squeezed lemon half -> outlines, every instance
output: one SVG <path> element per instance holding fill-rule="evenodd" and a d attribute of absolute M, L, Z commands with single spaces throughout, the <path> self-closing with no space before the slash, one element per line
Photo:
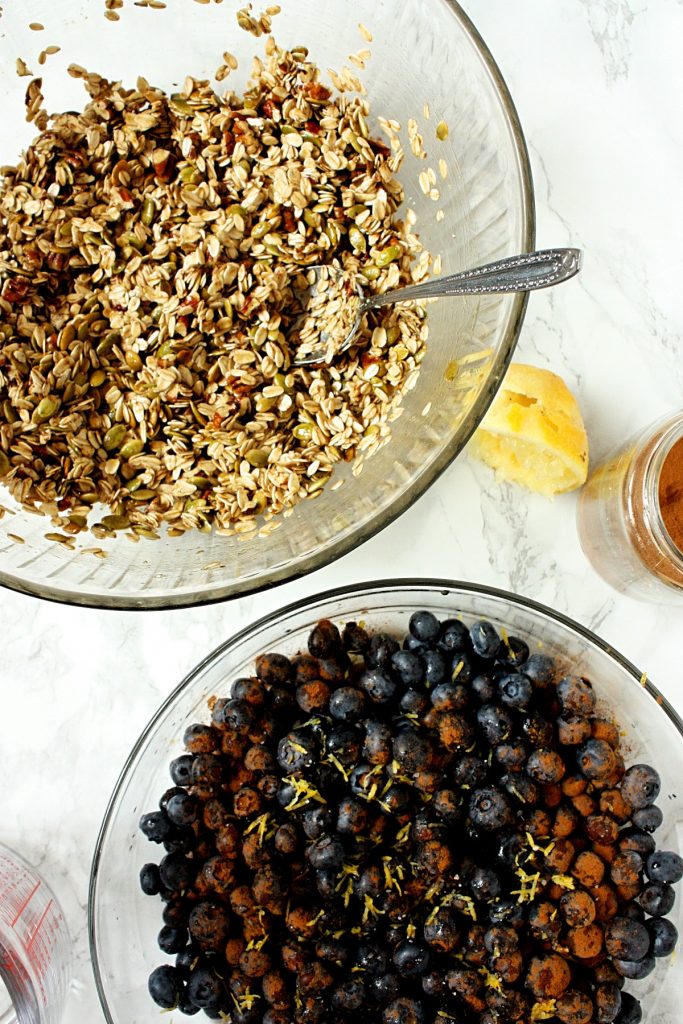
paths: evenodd
<path fill-rule="evenodd" d="M 496 471 L 501 478 L 547 496 L 563 493 L 582 486 L 587 476 L 589 456 L 587 434 L 576 399 L 560 377 L 550 371 L 525 364 L 512 363 L 496 397 L 470 443 L 469 451 Z"/>

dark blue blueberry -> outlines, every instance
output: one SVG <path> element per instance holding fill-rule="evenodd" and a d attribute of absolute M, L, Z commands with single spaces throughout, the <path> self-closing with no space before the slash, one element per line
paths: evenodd
<path fill-rule="evenodd" d="M 539 748 L 546 748 L 553 746 L 553 740 L 554 732 L 552 723 L 550 722 L 537 712 L 533 712 L 532 714 L 524 718 L 522 725 L 522 732 L 532 747 Z"/>
<path fill-rule="evenodd" d="M 420 655 L 424 668 L 424 683 L 428 689 L 438 685 L 448 678 L 451 660 L 440 649 L 432 648 L 421 651 Z"/>
<path fill-rule="evenodd" d="M 428 695 L 423 691 L 413 689 L 409 689 L 404 692 L 399 703 L 400 710 L 405 714 L 422 716 L 429 707 L 430 703 Z"/>
<path fill-rule="evenodd" d="M 341 637 L 338 628 L 334 623 L 327 619 L 323 619 L 318 622 L 309 635 L 308 640 L 308 649 L 311 655 L 317 658 L 325 658 L 334 656 L 341 647 Z"/>
<path fill-rule="evenodd" d="M 223 764 L 220 757 L 211 753 L 198 754 L 193 760 L 191 771 L 191 782 L 196 785 L 219 785 L 223 780 Z"/>
<path fill-rule="evenodd" d="M 505 706 L 518 710 L 524 709 L 528 706 L 533 694 L 532 684 L 528 678 L 520 673 L 512 673 L 502 677 L 498 682 L 498 688 L 500 699 Z"/>
<path fill-rule="evenodd" d="M 405 729 L 394 737 L 392 745 L 393 756 L 404 772 L 411 773 L 422 770 L 428 767 L 432 759 L 433 753 L 431 745 L 427 737 L 419 733 L 414 729 Z"/>
<path fill-rule="evenodd" d="M 565 677 L 557 684 L 556 692 L 565 716 L 576 716 L 588 719 L 595 711 L 595 694 L 590 682 L 577 676 L 570 675 Z"/>
<path fill-rule="evenodd" d="M 513 816 L 506 796 L 498 789 L 494 787 L 484 787 L 473 792 L 469 802 L 469 815 L 474 827 L 486 830 L 496 830 L 513 824 Z"/>
<path fill-rule="evenodd" d="M 438 641 L 438 645 L 447 651 L 452 652 L 469 650 L 471 646 L 469 632 L 464 623 L 456 619 L 449 619 L 442 622 Z"/>
<path fill-rule="evenodd" d="M 247 735 L 254 721 L 254 714 L 252 709 L 246 701 L 234 698 L 227 700 L 218 700 L 214 706 L 212 714 L 212 721 L 221 728 L 229 729 L 240 735 Z"/>
<path fill-rule="evenodd" d="M 164 925 L 158 934 L 157 941 L 159 948 L 164 952 L 168 954 L 173 954 L 178 953 L 186 947 L 188 940 L 188 932 L 186 928 L 176 928 L 168 925 Z"/>
<path fill-rule="evenodd" d="M 302 730 L 293 730 L 279 741 L 277 751 L 277 759 L 280 766 L 287 772 L 298 771 L 312 767 L 316 759 L 316 744 L 314 739 L 309 733 Z"/>
<path fill-rule="evenodd" d="M 320 940 L 316 943 L 315 952 L 319 959 L 342 967 L 346 962 L 348 958 L 348 951 L 345 943 L 334 939 L 326 938 Z"/>
<path fill-rule="evenodd" d="M 162 913 L 162 918 L 164 923 L 176 927 L 182 927 L 187 925 L 189 913 L 189 909 L 186 903 L 177 899 L 165 904 Z"/>
<path fill-rule="evenodd" d="M 630 901 L 621 905 L 619 909 L 619 913 L 621 917 L 637 920 L 644 924 L 645 918 L 645 914 L 642 908 L 637 903 Z"/>
<path fill-rule="evenodd" d="M 199 948 L 190 944 L 177 953 L 175 963 L 178 970 L 184 977 L 189 975 L 190 971 L 195 967 L 201 954 Z"/>
<path fill-rule="evenodd" d="M 489 904 L 487 911 L 489 921 L 492 926 L 504 925 L 508 928 L 519 930 L 523 925 L 525 921 L 523 906 L 519 904 L 516 900 L 508 899 L 498 899 Z"/>
<path fill-rule="evenodd" d="M 520 855 L 527 852 L 528 848 L 525 838 L 517 834 L 513 834 L 502 839 L 498 847 L 497 856 L 501 863 L 513 870 L 517 868 Z"/>
<path fill-rule="evenodd" d="M 326 868 L 340 870 L 344 861 L 344 847 L 339 839 L 324 835 L 315 841 L 307 848 L 306 855 L 312 867 L 317 870 Z"/>
<path fill-rule="evenodd" d="M 534 805 L 538 803 L 541 795 L 538 786 L 529 777 L 522 773 L 516 771 L 512 773 L 507 773 L 500 777 L 499 784 L 507 793 L 523 803 L 529 805 Z"/>
<path fill-rule="evenodd" d="M 590 739 L 579 747 L 577 753 L 578 766 L 583 774 L 590 779 L 602 779 L 614 769 L 615 757 L 613 750 L 605 740 L 599 739 Z"/>
<path fill-rule="evenodd" d="M 365 705 L 366 698 L 364 693 L 355 687 L 345 686 L 334 691 L 329 700 L 329 712 L 335 719 L 347 723 L 356 722 L 362 717 Z"/>
<path fill-rule="evenodd" d="M 645 886 L 638 897 L 640 904 L 645 912 L 654 917 L 664 916 L 672 911 L 675 901 L 675 892 L 671 885 L 655 882 L 651 882 Z"/>
<path fill-rule="evenodd" d="M 391 666 L 403 685 L 407 687 L 414 687 L 422 683 L 424 679 L 424 667 L 421 658 L 417 653 L 403 650 L 399 650 L 392 655 L 391 662 Z"/>
<path fill-rule="evenodd" d="M 199 965 L 191 973 L 187 985 L 187 996 L 193 1005 L 206 1010 L 215 1010 L 221 1005 L 225 992 L 222 982 L 214 972 L 209 968 Z"/>
<path fill-rule="evenodd" d="M 411 801 L 411 790 L 408 786 L 393 784 L 385 794 L 383 798 L 383 803 L 390 814 L 401 815 L 407 811 L 410 807 Z"/>
<path fill-rule="evenodd" d="M 425 650 L 425 645 L 415 637 L 408 633 L 404 638 L 402 644 L 402 649 L 409 651 L 419 652 Z"/>
<path fill-rule="evenodd" d="M 506 741 L 512 733 L 513 725 L 512 719 L 507 711 L 501 707 L 493 704 L 485 704 L 478 709 L 476 717 L 479 728 L 490 745 L 494 746 Z"/>
<path fill-rule="evenodd" d="M 183 743 L 186 748 L 193 753 L 205 753 L 214 751 L 217 747 L 219 742 L 219 733 L 210 726 L 203 723 L 192 723 L 185 730 L 183 737 Z"/>
<path fill-rule="evenodd" d="M 386 974 L 388 963 L 386 952 L 379 945 L 367 943 L 359 945 L 356 960 L 356 965 L 369 976 L 375 977 Z"/>
<path fill-rule="evenodd" d="M 367 822 L 367 812 L 366 805 L 349 797 L 345 797 L 339 804 L 336 826 L 338 832 L 342 834 L 356 835 L 362 833 L 365 829 Z"/>
<path fill-rule="evenodd" d="M 656 917 L 649 921 L 646 926 L 651 937 L 651 946 L 650 950 L 653 956 L 658 957 L 668 957 L 674 950 L 678 940 L 678 931 L 671 921 L 666 918 Z"/>
<path fill-rule="evenodd" d="M 391 729 L 384 723 L 372 720 L 365 723 L 365 740 L 363 750 L 364 756 L 373 764 L 386 764 L 391 758 Z"/>
<path fill-rule="evenodd" d="M 366 999 L 366 991 L 365 984 L 362 978 L 357 975 L 353 975 L 343 981 L 334 989 L 331 1000 L 332 1006 L 336 1009 L 348 1012 L 353 1012 L 359 1010 L 364 1006 Z"/>
<path fill-rule="evenodd" d="M 355 622 L 347 622 L 342 633 L 342 644 L 345 651 L 356 653 L 363 653 L 367 648 L 370 642 L 370 638 L 366 630 Z"/>
<path fill-rule="evenodd" d="M 182 987 L 181 981 L 174 967 L 166 964 L 155 969 L 150 975 L 148 981 L 148 991 L 154 1002 L 163 1009 L 174 1009 L 178 1003 Z"/>
<path fill-rule="evenodd" d="M 155 811 L 141 816 L 139 823 L 139 828 L 149 841 L 160 843 L 172 832 L 172 825 L 164 811 Z"/>
<path fill-rule="evenodd" d="M 393 954 L 393 963 L 402 977 L 413 978 L 423 974 L 427 969 L 430 959 L 430 954 L 428 949 L 411 941 L 406 941 L 399 945 Z"/>
<path fill-rule="evenodd" d="M 477 700 L 481 703 L 489 703 L 493 701 L 496 693 L 496 684 L 490 675 L 483 673 L 476 676 L 472 679 L 470 689 Z"/>
<path fill-rule="evenodd" d="M 426 610 L 417 610 L 411 617 L 409 623 L 409 632 L 418 639 L 425 643 L 431 643 L 436 640 L 439 636 L 441 628 L 439 621 L 434 614 Z"/>
<path fill-rule="evenodd" d="M 452 789 L 441 789 L 434 794 L 431 805 L 436 813 L 445 821 L 450 824 L 454 824 L 461 820 L 463 812 L 462 802 Z"/>
<path fill-rule="evenodd" d="M 645 859 L 656 850 L 656 842 L 652 834 L 633 828 L 627 828 L 621 830 L 618 837 L 618 843 L 620 851 L 633 851 L 637 853 L 644 859 Z"/>
<path fill-rule="evenodd" d="M 373 767 L 367 763 L 362 763 L 357 765 L 351 771 L 348 782 L 351 790 L 355 795 L 365 796 L 373 783 L 374 778 L 370 773 Z"/>
<path fill-rule="evenodd" d="M 499 659 L 507 665 L 517 668 L 526 662 L 529 657 L 529 648 L 526 642 L 517 636 L 509 636 L 503 643 L 499 653 Z"/>
<path fill-rule="evenodd" d="M 605 944 L 607 951 L 612 958 L 628 961 L 639 961 L 648 954 L 650 943 L 650 937 L 643 923 L 636 919 L 617 916 L 610 921 L 605 931 Z"/>
<path fill-rule="evenodd" d="M 166 807 L 166 812 L 169 819 L 175 826 L 182 827 L 192 825 L 197 819 L 199 811 L 199 804 L 198 799 L 182 789 L 180 792 L 173 795 L 169 800 Z"/>
<path fill-rule="evenodd" d="M 192 766 L 194 759 L 193 755 L 187 754 L 183 754 L 171 762 L 170 767 L 170 774 L 173 781 L 177 786 L 188 786 L 191 782 L 191 776 Z"/>
<path fill-rule="evenodd" d="M 294 676 L 294 666 L 286 656 L 275 652 L 267 652 L 257 656 L 255 660 L 255 671 L 259 680 L 273 687 L 290 685 Z"/>
<path fill-rule="evenodd" d="M 377 633 L 372 636 L 366 657 L 366 663 L 372 668 L 382 669 L 389 666 L 393 654 L 400 649 L 400 644 L 392 637 L 381 633 Z"/>
<path fill-rule="evenodd" d="M 254 677 L 243 677 L 236 680 L 233 684 L 231 692 L 232 698 L 243 701 L 253 707 L 262 707 L 267 703 L 268 697 L 268 692 L 261 681 Z"/>
<path fill-rule="evenodd" d="M 176 786 L 165 791 L 159 802 L 159 809 L 167 813 L 168 804 L 172 797 L 178 795 L 186 795 L 186 789 Z"/>
<path fill-rule="evenodd" d="M 474 674 L 474 668 L 472 656 L 464 651 L 462 652 L 457 652 L 453 655 L 450 672 L 450 681 L 459 685 L 469 684 Z"/>
<path fill-rule="evenodd" d="M 631 961 L 618 959 L 614 959 L 614 965 L 621 975 L 625 978 L 632 980 L 641 980 L 649 976 L 655 968 L 656 962 L 654 956 L 646 956 L 637 961 Z"/>
<path fill-rule="evenodd" d="M 181 995 L 178 1005 L 178 1012 L 187 1016 L 191 1016 L 200 1012 L 200 1008 L 194 1005 L 191 1001 L 186 991 L 184 991 Z"/>
<path fill-rule="evenodd" d="M 537 689 L 541 689 L 545 688 L 553 681 L 555 673 L 555 667 L 554 660 L 549 656 L 539 653 L 534 653 L 529 658 L 519 669 L 530 679 Z"/>
<path fill-rule="evenodd" d="M 161 882 L 165 888 L 177 892 L 187 889 L 194 882 L 197 872 L 197 868 L 193 863 L 180 853 L 169 853 L 160 862 L 159 869 Z"/>
<path fill-rule="evenodd" d="M 659 775 L 654 768 L 645 764 L 637 764 L 627 770 L 621 782 L 621 791 L 624 798 L 631 807 L 637 810 L 654 803 L 659 795 L 661 788 L 661 781 Z"/>
<path fill-rule="evenodd" d="M 433 690 L 431 694 L 431 702 L 433 706 L 437 711 L 464 710 L 468 702 L 468 693 L 466 687 L 450 683 L 442 683 Z"/>
<path fill-rule="evenodd" d="M 670 851 L 656 851 L 647 858 L 646 867 L 647 874 L 651 881 L 663 883 L 673 884 L 683 879 L 683 860 L 677 853 Z"/>
<path fill-rule="evenodd" d="M 303 827 L 305 835 L 310 839 L 314 840 L 319 838 L 323 835 L 330 832 L 333 826 L 333 814 L 325 807 L 317 806 L 309 810 L 306 810 L 303 815 Z"/>
<path fill-rule="evenodd" d="M 471 626 L 469 631 L 471 643 L 475 653 L 481 657 L 488 659 L 492 659 L 497 657 L 501 649 L 501 638 L 493 625 L 486 620 L 476 620 Z"/>
<path fill-rule="evenodd" d="M 396 694 L 397 688 L 397 684 L 384 672 L 377 668 L 373 668 L 364 672 L 359 681 L 359 684 L 371 700 L 379 704 L 385 704 L 393 700 Z"/>
<path fill-rule="evenodd" d="M 339 726 L 330 732 L 326 741 L 326 751 L 333 756 L 344 765 L 351 765 L 357 763 L 361 752 L 363 739 L 362 734 L 349 726 Z"/>
<path fill-rule="evenodd" d="M 175 827 L 164 841 L 163 845 L 166 852 L 172 854 L 188 853 L 196 846 L 197 838 L 191 827 L 179 828 Z"/>
<path fill-rule="evenodd" d="M 161 883 L 158 865 L 153 863 L 149 863 L 144 865 L 140 871 L 140 888 L 144 894 L 152 896 L 157 895 L 161 889 Z"/>
<path fill-rule="evenodd" d="M 472 754 L 465 754 L 454 763 L 452 769 L 452 775 L 455 782 L 459 787 L 473 789 L 485 780 L 487 776 L 487 767 L 484 761 Z"/>
<path fill-rule="evenodd" d="M 632 816 L 633 825 L 642 830 L 649 833 L 654 833 L 661 825 L 663 821 L 663 813 L 660 808 L 654 805 L 649 805 L 634 812 Z"/>
<path fill-rule="evenodd" d="M 500 879 L 497 873 L 489 868 L 481 867 L 476 867 L 469 881 L 469 884 L 474 897 L 479 900 L 488 901 L 497 898 L 500 894 L 502 888 Z"/>
<path fill-rule="evenodd" d="M 641 1024 L 642 1018 L 642 1010 L 640 1002 L 628 992 L 622 992 L 622 1000 L 621 1009 L 615 1024 Z"/>
<path fill-rule="evenodd" d="M 445 979 L 441 971 L 433 971 L 422 976 L 421 982 L 423 991 L 428 997 L 443 1001 L 447 991 Z"/>
<path fill-rule="evenodd" d="M 514 739 L 506 743 L 500 744 L 495 747 L 494 754 L 497 763 L 509 772 L 521 772 L 528 758 L 528 750 L 522 739 Z"/>
<path fill-rule="evenodd" d="M 337 882 L 337 870 L 329 868 L 326 868 L 315 871 L 316 888 L 323 899 L 330 900 L 335 898 Z"/>
<path fill-rule="evenodd" d="M 619 987 L 615 982 L 599 983 L 594 992 L 594 999 L 597 1013 L 596 1020 L 599 1024 L 612 1024 L 616 1019 L 621 1007 L 621 992 Z"/>
<path fill-rule="evenodd" d="M 400 981 L 398 976 L 392 972 L 377 978 L 372 978 L 370 982 L 370 992 L 378 1003 L 383 1004 L 390 1002 L 396 999 L 400 991 Z"/>

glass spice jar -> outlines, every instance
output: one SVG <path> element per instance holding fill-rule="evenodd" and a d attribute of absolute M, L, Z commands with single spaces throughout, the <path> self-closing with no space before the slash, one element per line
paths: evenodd
<path fill-rule="evenodd" d="M 597 572 L 616 589 L 635 598 L 665 604 L 683 600 L 683 411 L 661 419 L 630 439 L 593 471 L 580 496 L 577 515 L 579 537 L 584 552 Z"/>

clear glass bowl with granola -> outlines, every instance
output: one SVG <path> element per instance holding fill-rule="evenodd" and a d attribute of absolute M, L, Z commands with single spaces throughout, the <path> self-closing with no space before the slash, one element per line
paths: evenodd
<path fill-rule="evenodd" d="M 41 596 L 109 607 L 157 607 L 196 603 L 249 592 L 317 568 L 374 534 L 413 502 L 459 452 L 488 406 L 514 347 L 526 303 L 521 296 L 481 297 L 446 306 L 402 304 L 367 315 L 356 346 L 329 364 L 294 368 L 294 331 L 308 267 L 333 263 L 370 294 L 532 247 L 533 221 L 528 161 L 514 109 L 493 60 L 459 8 L 445 0 L 416 5 L 288 2 L 263 9 L 189 0 L 167 7 L 159 0 L 60 4 L 59 16 L 45 0 L 36 0 L 20 12 L 6 12 L 1 79 L 8 117 L 0 130 L 0 497 L 0 582 Z"/>

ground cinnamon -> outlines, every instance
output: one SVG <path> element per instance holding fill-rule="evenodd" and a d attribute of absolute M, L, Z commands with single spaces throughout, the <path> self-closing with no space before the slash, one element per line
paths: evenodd
<path fill-rule="evenodd" d="M 683 552 L 683 437 L 672 446 L 663 463 L 659 480 L 658 495 L 661 517 L 671 540 L 679 551 Z"/>

